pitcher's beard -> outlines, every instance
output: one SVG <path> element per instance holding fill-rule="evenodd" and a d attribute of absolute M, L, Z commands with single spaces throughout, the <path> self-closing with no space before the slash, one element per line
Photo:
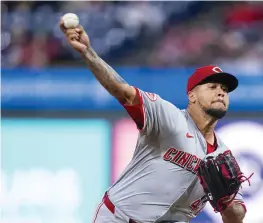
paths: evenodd
<path fill-rule="evenodd" d="M 223 118 L 226 114 L 226 110 L 219 109 L 209 108 L 207 109 L 205 109 L 205 113 L 210 116 L 214 118 L 219 119 Z"/>

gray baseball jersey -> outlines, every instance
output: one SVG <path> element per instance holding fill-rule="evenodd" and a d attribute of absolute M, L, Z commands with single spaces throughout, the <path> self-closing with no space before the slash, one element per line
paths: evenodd
<path fill-rule="evenodd" d="M 181 110 L 172 104 L 155 94 L 149 93 L 136 89 L 141 101 L 137 108 L 124 107 L 135 121 L 140 131 L 135 151 L 131 161 L 117 181 L 109 188 L 108 192 L 110 200 L 127 216 L 139 222 L 145 223 L 149 222 L 176 221 L 187 222 L 194 217 L 204 208 L 206 201 L 203 190 L 196 175 L 197 170 L 201 160 L 207 156 L 207 143 L 192 119 L 187 110 Z M 216 135 L 217 149 L 208 155 L 215 155 L 228 149 Z M 241 193 L 235 198 L 242 199 Z"/>

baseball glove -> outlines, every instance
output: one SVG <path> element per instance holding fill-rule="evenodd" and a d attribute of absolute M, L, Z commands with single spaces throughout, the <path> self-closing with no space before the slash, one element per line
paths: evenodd
<path fill-rule="evenodd" d="M 207 196 L 207 199 L 213 207 L 215 212 L 220 212 L 224 210 L 231 204 L 239 190 L 241 185 L 244 181 L 248 181 L 250 186 L 249 178 L 254 174 L 252 173 L 248 178 L 243 175 L 237 162 L 235 158 L 232 154 L 230 150 L 220 154 L 216 157 L 208 157 L 200 163 L 197 174 L 199 178 L 201 184 Z"/>

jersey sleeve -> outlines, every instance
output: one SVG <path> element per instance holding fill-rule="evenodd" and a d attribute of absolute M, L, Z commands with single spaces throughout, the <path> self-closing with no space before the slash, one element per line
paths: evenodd
<path fill-rule="evenodd" d="M 143 91 L 135 87 L 139 100 L 139 104 L 135 105 L 123 105 L 126 110 L 136 124 L 138 129 L 148 135 L 153 134 L 158 135 L 164 137 L 169 133 L 169 129 L 173 128 L 173 131 L 176 131 L 176 125 L 180 110 L 175 106 L 169 102 L 163 99 L 159 95 Z"/>

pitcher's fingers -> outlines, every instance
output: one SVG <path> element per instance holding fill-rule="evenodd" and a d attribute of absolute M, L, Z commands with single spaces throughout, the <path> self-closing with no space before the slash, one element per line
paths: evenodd
<path fill-rule="evenodd" d="M 75 28 L 76 32 L 80 33 L 85 32 L 83 27 L 80 25 L 79 25 Z"/>
<path fill-rule="evenodd" d="M 65 28 L 64 23 L 62 19 L 62 18 L 61 16 L 59 23 L 60 28 L 63 33 L 66 33 L 67 29 Z"/>
<path fill-rule="evenodd" d="M 74 34 L 78 34 L 78 31 L 77 33 L 75 29 L 67 29 L 66 32 L 67 35 Z"/>
<path fill-rule="evenodd" d="M 79 35 L 77 34 L 70 34 L 68 37 L 69 40 L 79 39 Z"/>
<path fill-rule="evenodd" d="M 66 34 L 67 38 L 72 39 L 72 38 L 79 39 L 80 38 L 80 34 L 79 34 L 76 32 L 70 32 L 72 33 L 68 33 Z"/>

